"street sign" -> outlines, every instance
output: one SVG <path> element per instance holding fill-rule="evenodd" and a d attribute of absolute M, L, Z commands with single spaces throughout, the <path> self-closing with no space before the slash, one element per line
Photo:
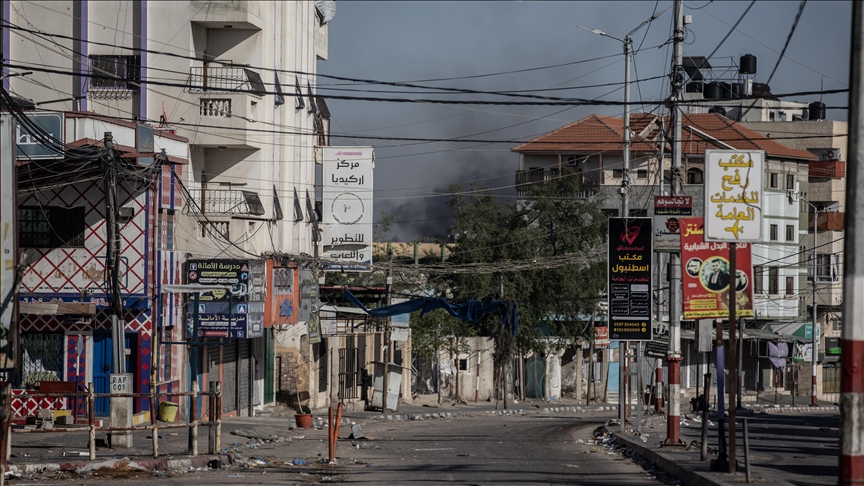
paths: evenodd
<path fill-rule="evenodd" d="M 650 341 L 652 337 L 652 328 L 650 320 L 652 300 L 651 277 L 652 245 L 652 220 L 648 218 L 610 218 L 608 222 L 609 233 L 608 242 L 608 262 L 609 336 L 611 340 L 628 341 Z"/>
<path fill-rule="evenodd" d="M 647 357 L 665 359 L 668 353 L 669 341 L 669 323 L 664 321 L 655 320 L 652 322 L 653 332 L 652 340 L 646 343 L 645 354 Z"/>
<path fill-rule="evenodd" d="M 760 241 L 762 237 L 763 216 L 762 207 L 764 197 L 763 190 L 764 151 L 712 150 L 705 150 L 705 212 L 705 241 L 735 242 Z"/>
<path fill-rule="evenodd" d="M 669 252 L 676 253 L 680 251 L 680 218 L 692 216 L 692 196 L 654 196 L 654 216 L 653 220 L 654 234 L 654 252 Z"/>
<path fill-rule="evenodd" d="M 47 159 L 61 159 L 65 157 L 63 146 L 64 138 L 64 114 L 60 112 L 40 112 L 24 114 L 29 121 L 38 126 L 50 136 L 48 138 L 37 135 L 25 125 L 18 124 L 16 132 L 17 152 L 17 158 L 21 161 Z"/>

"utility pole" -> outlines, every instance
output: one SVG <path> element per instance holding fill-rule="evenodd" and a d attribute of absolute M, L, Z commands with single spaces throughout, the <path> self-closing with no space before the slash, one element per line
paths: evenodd
<path fill-rule="evenodd" d="M 864 370 L 861 366 L 861 357 L 864 352 L 864 321 L 857 317 L 864 315 L 864 235 L 864 144 L 864 71 L 864 6 L 859 2 L 852 2 L 852 40 L 850 60 L 849 107 L 849 165 L 847 169 L 845 226 L 846 230 L 842 314 L 847 317 L 842 330 L 842 369 L 840 407 L 840 460 L 839 485 L 864 483 L 864 450 L 861 446 L 861 439 L 864 434 L 864 422 L 860 421 L 864 413 Z"/>
<path fill-rule="evenodd" d="M 681 291 L 681 266 L 679 253 L 671 253 L 669 260 L 670 269 L 669 320 L 670 318 L 668 360 L 668 409 L 666 445 L 683 445 L 680 436 L 680 366 L 681 360 L 680 323 L 682 306 Z M 682 149 L 681 141 L 682 119 L 680 104 L 683 92 L 683 82 L 684 78 L 683 65 L 684 20 L 683 7 L 683 0 L 675 0 L 674 7 L 673 69 L 672 80 L 671 113 L 673 122 L 671 195 L 676 196 L 681 195 Z"/>
<path fill-rule="evenodd" d="M 391 325 L 391 317 L 385 317 L 385 337 L 384 339 L 385 347 L 383 371 L 382 408 L 382 413 L 386 415 L 387 408 L 389 364 L 392 358 Z M 387 306 L 391 305 L 392 272 L 392 262 L 393 256 L 392 243 L 388 241 L 387 246 L 388 263 L 386 279 L 385 301 Z"/>
<path fill-rule="evenodd" d="M 112 347 L 112 365 L 113 373 L 125 373 L 125 360 L 124 327 L 125 323 L 122 317 L 122 297 L 119 284 L 120 240 L 117 216 L 118 211 L 116 197 L 117 179 L 116 174 L 113 137 L 111 132 L 104 132 L 104 145 L 108 152 L 104 162 L 105 223 L 106 227 L 106 267 L 108 279 L 107 284 L 111 311 Z"/>
<path fill-rule="evenodd" d="M 812 285 L 812 317 L 811 344 L 812 348 L 811 353 L 811 372 L 812 377 L 811 388 L 811 403 L 810 405 L 814 407 L 818 405 L 817 396 L 817 376 L 818 346 L 817 331 L 818 327 L 817 296 L 817 261 L 818 251 L 817 247 L 818 229 L 818 219 L 819 207 L 814 205 L 813 242 Z"/>
<path fill-rule="evenodd" d="M 508 402 L 507 398 L 508 388 L 508 384 L 507 377 L 510 358 L 509 351 L 507 355 L 502 366 L 503 399 L 503 406 L 506 411 L 508 408 Z M 504 280 L 503 275 L 499 275 L 499 297 L 502 301 L 504 297 Z"/>

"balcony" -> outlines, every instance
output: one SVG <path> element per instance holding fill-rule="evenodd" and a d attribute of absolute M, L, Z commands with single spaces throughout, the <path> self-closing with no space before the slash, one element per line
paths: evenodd
<path fill-rule="evenodd" d="M 844 222 L 845 212 L 820 212 L 818 215 L 818 231 L 844 231 Z M 815 213 L 808 213 L 808 231 L 812 231 L 814 226 L 813 221 Z"/>
<path fill-rule="evenodd" d="M 190 213 L 212 216 L 223 216 L 246 215 L 263 216 L 266 212 L 257 192 L 228 189 L 193 189 L 189 191 L 196 204 L 186 205 Z M 219 228 L 220 232 L 226 228 Z"/>
<path fill-rule="evenodd" d="M 596 181 L 588 178 L 581 174 L 581 172 L 564 169 L 563 173 L 557 169 L 543 170 L 545 169 L 532 169 L 528 170 L 521 170 L 516 172 L 515 183 L 518 197 L 528 197 L 531 189 L 541 185 L 546 184 L 564 177 L 577 177 L 579 181 L 579 189 L 577 192 L 564 195 L 561 197 L 569 197 L 577 199 L 584 199 L 592 197 L 595 193 Z"/>
<path fill-rule="evenodd" d="M 825 161 L 817 161 L 809 163 L 809 178 L 825 178 L 836 179 L 845 177 L 845 161 L 837 160 L 829 160 Z"/>
<path fill-rule="evenodd" d="M 233 66 L 223 67 L 207 66 L 191 67 L 188 83 L 188 92 L 193 93 L 229 93 L 246 92 L 262 96 L 266 95 L 267 89 L 258 73 L 246 68 Z"/>

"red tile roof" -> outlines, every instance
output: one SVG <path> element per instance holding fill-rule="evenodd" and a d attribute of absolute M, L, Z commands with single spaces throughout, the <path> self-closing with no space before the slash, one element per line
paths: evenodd
<path fill-rule="evenodd" d="M 789 148 L 719 114 L 687 114 L 682 121 L 682 148 L 684 154 L 701 155 L 707 149 L 732 147 L 741 150 L 764 150 L 768 156 L 805 160 L 818 160 L 818 157 L 806 151 Z M 510 149 L 518 153 L 563 153 L 588 154 L 601 152 L 606 153 L 621 153 L 623 137 L 623 118 L 594 114 Z M 659 152 L 659 128 L 656 122 L 661 122 L 668 127 L 668 118 L 645 113 L 638 113 L 631 116 L 631 153 Z"/>

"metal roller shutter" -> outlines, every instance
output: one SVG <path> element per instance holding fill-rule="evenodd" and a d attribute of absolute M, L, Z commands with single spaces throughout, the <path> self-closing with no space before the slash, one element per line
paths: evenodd
<path fill-rule="evenodd" d="M 237 389 L 236 385 L 237 381 L 237 363 L 236 340 L 230 344 L 225 346 L 221 346 L 223 354 L 223 413 L 237 411 Z"/>
<path fill-rule="evenodd" d="M 247 414 L 250 404 L 251 394 L 251 388 L 252 384 L 249 379 L 251 362 L 251 340 L 245 339 L 238 339 L 239 353 L 240 358 L 238 371 L 239 375 L 238 379 L 239 385 L 239 404 L 238 415 L 242 415 Z"/>

